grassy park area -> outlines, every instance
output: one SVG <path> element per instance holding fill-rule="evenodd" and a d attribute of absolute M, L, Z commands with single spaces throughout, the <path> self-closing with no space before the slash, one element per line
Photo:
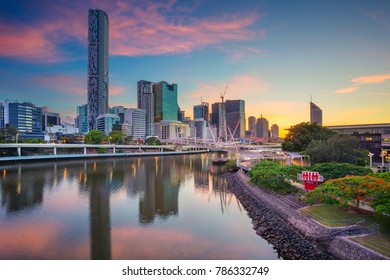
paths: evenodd
<path fill-rule="evenodd" d="M 372 235 L 364 237 L 360 237 L 350 238 L 352 240 L 385 256 L 390 257 L 390 216 L 376 215 L 372 212 L 361 210 L 357 211 L 352 208 L 345 210 L 339 207 L 321 204 L 304 208 L 301 210 L 315 219 L 319 222 L 327 226 L 336 227 L 351 225 L 358 223 L 373 230 L 375 233 Z"/>

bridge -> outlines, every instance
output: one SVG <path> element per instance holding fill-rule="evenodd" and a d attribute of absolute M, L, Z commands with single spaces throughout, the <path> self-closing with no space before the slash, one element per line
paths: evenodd
<path fill-rule="evenodd" d="M 104 144 L 44 144 L 17 143 L 13 144 L 0 144 L 0 162 L 14 161 L 35 160 L 49 159 L 72 158 L 109 157 L 115 156 L 119 157 L 128 156 L 166 155 L 209 152 L 208 148 L 192 145 L 183 145 L 179 147 L 176 145 L 160 145 L 156 146 L 144 145 L 126 145 Z"/>

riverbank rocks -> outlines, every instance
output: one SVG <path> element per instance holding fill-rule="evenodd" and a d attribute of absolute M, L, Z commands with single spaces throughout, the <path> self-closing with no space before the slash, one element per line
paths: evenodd
<path fill-rule="evenodd" d="M 321 225 L 292 206 L 281 198 L 259 187 L 254 186 L 250 184 L 248 176 L 241 170 L 234 174 L 230 173 L 225 175 L 229 191 L 233 192 L 245 209 L 252 220 L 253 227 L 256 233 L 273 245 L 280 258 L 294 260 L 306 260 L 347 259 L 385 259 L 385 257 L 363 247 L 345 238 L 360 235 L 371 234 L 371 231 L 361 226 L 353 226 L 332 228 Z"/>

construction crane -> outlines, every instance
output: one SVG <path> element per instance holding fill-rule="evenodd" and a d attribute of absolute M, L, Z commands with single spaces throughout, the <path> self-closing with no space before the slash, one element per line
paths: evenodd
<path fill-rule="evenodd" d="M 223 139 L 227 140 L 227 132 L 226 125 L 225 108 L 225 104 L 224 99 L 228 86 L 228 82 L 223 93 L 222 92 L 220 93 L 221 103 L 221 109 L 219 123 L 219 133 L 218 138 L 219 138 L 218 142 Z"/>
<path fill-rule="evenodd" d="M 221 102 L 224 103 L 224 99 L 228 86 L 228 82 L 223 93 L 221 92 L 220 94 Z"/>

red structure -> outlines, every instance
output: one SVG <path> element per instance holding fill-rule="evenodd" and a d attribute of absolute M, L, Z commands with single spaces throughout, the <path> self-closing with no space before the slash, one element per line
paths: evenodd
<path fill-rule="evenodd" d="M 322 176 L 317 172 L 307 171 L 303 171 L 301 175 L 300 173 L 298 176 L 298 180 L 304 181 L 304 187 L 305 191 L 309 191 L 313 190 L 318 186 L 318 182 L 323 182 L 324 180 L 323 176 Z"/>

